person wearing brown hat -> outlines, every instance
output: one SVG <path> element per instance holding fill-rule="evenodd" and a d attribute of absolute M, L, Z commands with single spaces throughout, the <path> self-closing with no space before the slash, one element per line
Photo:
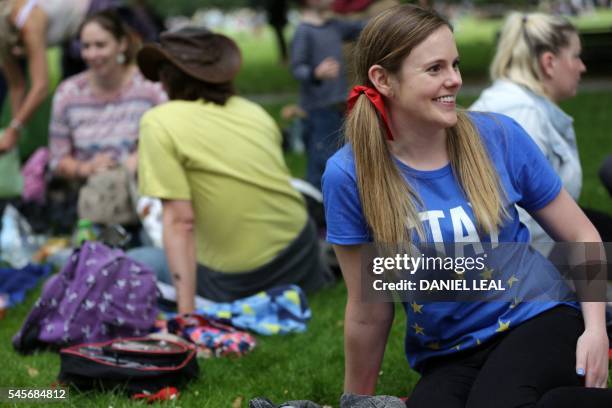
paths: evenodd
<path fill-rule="evenodd" d="M 171 100 L 145 113 L 141 122 L 139 153 L 139 187 L 142 194 L 163 199 L 163 244 L 171 276 L 178 294 L 178 312 L 184 313 L 193 311 L 195 294 L 217 301 L 232 301 L 281 284 L 297 284 L 307 291 L 315 291 L 330 281 L 328 268 L 321 259 L 316 229 L 308 217 L 303 199 L 290 183 L 290 176 L 282 155 L 280 133 L 273 119 L 259 106 L 235 94 L 233 81 L 239 71 L 242 59 L 237 45 L 228 37 L 199 28 L 186 28 L 179 31 L 161 34 L 160 44 L 146 44 L 136 57 L 142 72 L 148 79 L 161 81 Z"/>

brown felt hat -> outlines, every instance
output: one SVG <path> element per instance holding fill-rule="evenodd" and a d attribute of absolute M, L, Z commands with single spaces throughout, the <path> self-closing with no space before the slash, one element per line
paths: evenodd
<path fill-rule="evenodd" d="M 141 71 L 146 78 L 153 81 L 159 81 L 159 68 L 163 62 L 170 62 L 186 74 L 196 79 L 215 84 L 230 82 L 235 78 L 240 68 L 242 59 L 239 48 L 233 40 L 223 35 L 214 33 L 204 28 L 189 27 L 173 32 L 166 32 L 161 34 L 159 44 L 155 43 L 145 44 L 137 56 L 137 62 Z"/>

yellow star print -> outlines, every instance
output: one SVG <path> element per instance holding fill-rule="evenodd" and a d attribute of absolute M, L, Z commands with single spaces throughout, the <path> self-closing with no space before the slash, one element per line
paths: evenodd
<path fill-rule="evenodd" d="M 501 321 L 503 320 L 498 320 L 499 327 L 496 330 L 496 332 L 503 332 L 509 329 L 511 321 L 509 320 L 506 322 Z"/>
<path fill-rule="evenodd" d="M 476 340 L 476 344 L 479 345 L 481 344 L 481 341 L 478 337 Z"/>
<path fill-rule="evenodd" d="M 415 335 L 416 334 L 426 335 L 424 333 L 424 328 L 419 326 L 417 323 L 416 323 L 411 326 L 415 331 Z"/>
<path fill-rule="evenodd" d="M 412 309 L 414 313 L 417 313 L 422 314 L 422 311 L 423 305 L 419 305 L 414 300 L 411 304 Z"/>
<path fill-rule="evenodd" d="M 298 306 L 300 305 L 300 301 L 299 294 L 294 290 L 289 290 L 284 292 L 284 295 L 289 301 Z"/>
<path fill-rule="evenodd" d="M 250 305 L 246 304 L 243 304 L 242 309 L 243 309 L 243 313 L 247 315 L 254 315 L 255 313 L 255 312 Z M 229 317 L 231 317 L 230 315 Z"/>
<path fill-rule="evenodd" d="M 433 350 L 437 350 L 441 347 L 440 346 L 438 342 L 432 342 L 434 343 L 430 343 L 426 346 L 429 348 Z"/>
<path fill-rule="evenodd" d="M 230 311 L 218 311 L 216 314 L 218 318 L 223 319 L 230 319 L 232 315 Z"/>
<path fill-rule="evenodd" d="M 456 349 L 455 350 L 459 351 L 461 347 L 461 346 L 462 345 L 458 344 L 452 348 Z"/>
<path fill-rule="evenodd" d="M 510 306 L 511 309 L 515 308 L 520 302 L 521 304 L 521 300 L 517 297 L 514 297 L 512 304 Z"/>
<path fill-rule="evenodd" d="M 494 270 L 492 269 L 488 268 L 481 272 L 480 276 L 485 280 L 491 280 Z"/>
<path fill-rule="evenodd" d="M 512 287 L 514 283 L 519 281 L 519 279 L 514 275 L 512 275 L 507 281 L 509 288 L 513 288 Z"/>

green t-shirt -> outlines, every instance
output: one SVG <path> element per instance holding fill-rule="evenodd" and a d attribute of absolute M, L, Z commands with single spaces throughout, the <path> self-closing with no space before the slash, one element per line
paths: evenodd
<path fill-rule="evenodd" d="M 142 117 L 139 142 L 139 182 L 141 194 L 166 199 L 190 200 L 194 209 L 197 256 L 198 262 L 214 270 L 228 273 L 249 271 L 270 261 L 296 238 L 306 223 L 307 215 L 303 198 L 290 184 L 290 176 L 282 154 L 280 133 L 273 119 L 259 106 L 241 97 L 232 96 L 224 106 L 198 101 L 172 101 L 151 109 Z"/>

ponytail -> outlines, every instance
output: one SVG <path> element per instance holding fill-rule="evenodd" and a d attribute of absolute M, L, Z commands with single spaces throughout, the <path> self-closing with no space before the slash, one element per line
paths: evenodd
<path fill-rule="evenodd" d="M 404 246 L 412 241 L 412 228 L 422 241 L 425 237 L 424 227 L 418 212 L 426 210 L 418 194 L 405 178 L 388 147 L 386 128 L 372 102 L 362 93 L 349 100 L 352 106 L 345 123 L 345 136 L 354 153 L 358 189 L 365 219 L 371 231 L 374 242 L 379 245 Z M 444 18 L 432 10 L 427 10 L 411 5 L 402 5 L 384 11 L 370 21 L 359 37 L 355 52 L 355 72 L 360 84 L 371 86 L 368 75 L 369 67 L 379 65 L 389 73 L 396 74 L 400 69 L 403 60 L 412 50 L 438 28 L 451 25 Z M 453 172 L 463 190 L 466 200 L 471 203 L 479 230 L 488 233 L 493 233 L 502 223 L 506 213 L 503 200 L 503 190 L 496 171 L 477 130 L 466 113 L 459 111 L 457 125 L 446 130 L 448 154 Z"/>
<path fill-rule="evenodd" d="M 374 242 L 388 244 L 406 242 L 411 242 L 409 228 L 415 227 L 420 237 L 424 236 L 422 225 L 418 217 L 418 211 L 415 203 L 420 203 L 420 199 L 404 179 L 388 148 L 386 141 L 387 136 L 375 108 L 365 95 L 361 94 L 357 99 L 353 108 L 349 113 L 345 125 L 345 131 L 347 142 L 351 144 L 355 160 L 358 188 L 365 218 L 372 231 Z"/>
<path fill-rule="evenodd" d="M 576 33 L 576 29 L 569 21 L 562 17 L 538 13 L 524 14 L 512 11 L 508 16 L 502 28 L 495 54 L 490 69 L 491 80 L 506 79 L 524 86 L 532 91 L 541 95 L 545 95 L 544 89 L 541 83 L 543 76 L 540 65 L 539 58 L 543 53 L 548 51 L 557 54 L 564 47 L 568 46 L 571 34 Z"/>
<path fill-rule="evenodd" d="M 447 130 L 447 147 L 452 169 L 462 188 L 467 200 L 471 203 L 479 231 L 490 234 L 496 232 L 497 228 L 508 215 L 504 204 L 505 198 L 498 175 L 488 155 L 485 147 L 477 130 L 466 112 L 458 110 L 457 115 L 458 120 L 455 126 Z"/>

